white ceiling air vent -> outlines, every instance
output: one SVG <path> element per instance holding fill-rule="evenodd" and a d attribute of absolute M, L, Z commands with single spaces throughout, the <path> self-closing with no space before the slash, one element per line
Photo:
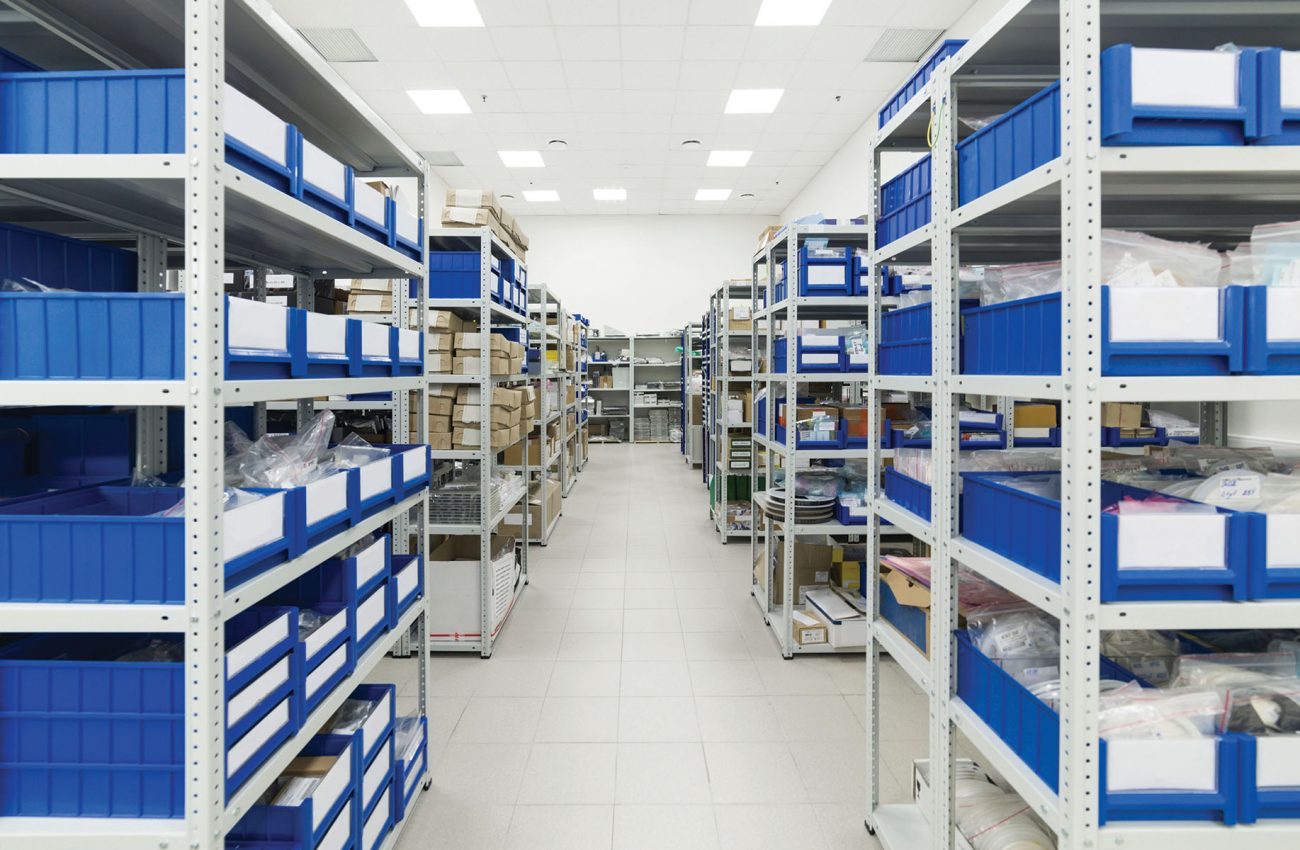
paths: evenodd
<path fill-rule="evenodd" d="M 327 61 L 340 63 L 373 62 L 378 60 L 365 44 L 354 30 L 343 28 L 305 28 L 298 31 Z"/>
<path fill-rule="evenodd" d="M 928 49 L 943 33 L 943 29 L 887 29 L 867 54 L 866 62 L 915 62 L 922 58 Z"/>
<path fill-rule="evenodd" d="M 454 167 L 462 166 L 464 164 L 455 153 L 450 151 L 424 151 L 420 154 L 431 166 Z"/>

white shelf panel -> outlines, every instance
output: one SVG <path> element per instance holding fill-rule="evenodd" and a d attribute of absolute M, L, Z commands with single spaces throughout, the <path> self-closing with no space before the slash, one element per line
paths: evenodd
<path fill-rule="evenodd" d="M 757 373 L 752 376 L 746 376 L 730 379 L 746 381 L 753 380 L 760 383 L 786 383 L 792 376 L 797 383 L 832 383 L 855 384 L 868 383 L 872 378 L 871 374 L 866 372 L 850 373 L 798 373 L 793 376 L 781 373 Z"/>
<path fill-rule="evenodd" d="M 184 381 L 75 380 L 67 381 L 0 381 L 5 403 L 17 406 L 58 406 L 71 404 L 113 406 L 184 406 L 186 398 Z M 226 406 L 232 407 L 262 402 L 390 391 L 399 392 L 420 389 L 427 382 L 423 376 L 402 377 L 244 380 L 225 382 L 223 395 Z"/>
<path fill-rule="evenodd" d="M 1300 379 L 1294 376 L 1263 376 L 1234 375 L 1220 376 L 1105 378 L 1101 380 L 1101 398 L 1105 401 L 1279 401 L 1300 399 Z"/>
<path fill-rule="evenodd" d="M 882 805 L 878 807 L 871 817 L 876 833 L 876 838 L 884 850 L 921 850 L 932 846 L 930 825 L 925 815 L 915 803 Z"/>
<path fill-rule="evenodd" d="M 878 644 L 889 653 L 914 683 L 927 694 L 931 693 L 929 670 L 929 660 L 888 621 L 878 618 L 874 623 L 873 633 Z"/>
<path fill-rule="evenodd" d="M 882 496 L 877 498 L 875 505 L 875 511 L 881 518 L 889 521 L 894 525 L 905 532 L 925 542 L 932 542 L 932 529 L 930 523 L 900 506 L 888 499 Z"/>
<path fill-rule="evenodd" d="M 456 299 L 442 298 L 430 298 L 427 303 L 429 310 L 450 310 L 464 314 L 468 313 L 479 314 L 485 301 L 492 316 L 505 319 L 507 324 L 525 324 L 529 321 L 525 316 L 509 308 L 490 300 L 477 298 L 460 298 Z"/>
<path fill-rule="evenodd" d="M 875 379 L 873 388 L 880 391 L 923 393 L 934 393 L 936 385 L 934 379 L 929 376 L 878 375 Z"/>
<path fill-rule="evenodd" d="M 871 256 L 871 263 L 876 264 L 887 263 L 896 258 L 909 252 L 915 252 L 919 253 L 918 249 L 928 244 L 934 235 L 934 224 L 929 224 L 909 233 L 897 240 L 874 251 Z"/>
<path fill-rule="evenodd" d="M 983 547 L 961 538 L 951 541 L 950 552 L 955 559 L 969 568 L 1057 618 L 1061 619 L 1064 609 L 1064 603 L 1059 584 Z"/>
<path fill-rule="evenodd" d="M 1060 399 L 1064 382 L 1059 377 L 1049 376 L 1029 376 L 953 375 L 951 389 L 954 394 L 966 394 L 996 396 L 1007 396 L 1015 398 Z"/>

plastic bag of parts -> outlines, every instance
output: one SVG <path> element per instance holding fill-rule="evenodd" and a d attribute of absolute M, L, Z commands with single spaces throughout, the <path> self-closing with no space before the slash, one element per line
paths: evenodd
<path fill-rule="evenodd" d="M 1112 286 L 1168 287 L 1179 286 L 1219 286 L 1223 261 L 1218 252 L 1203 244 L 1171 241 L 1137 232 L 1109 229 L 1102 229 L 1102 281 Z"/>
<path fill-rule="evenodd" d="M 957 826 L 974 850 L 1054 850 L 1056 843 L 1040 825 L 1033 815 L 1031 808 L 1020 798 L 980 778 L 957 778 L 956 783 L 957 806 L 956 811 Z"/>
<path fill-rule="evenodd" d="M 1054 679 L 1044 680 L 1028 688 L 1031 693 L 1054 710 L 1059 710 L 1061 699 L 1061 681 L 1058 677 Z M 1098 681 L 1099 693 L 1104 694 L 1129 686 L 1129 682 L 1112 679 L 1102 679 Z"/>
<path fill-rule="evenodd" d="M 1220 472 L 1206 478 L 1186 478 L 1164 485 L 1162 492 L 1217 506 L 1244 511 L 1260 511 L 1266 513 L 1300 513 L 1300 475 L 1287 475 L 1249 471 L 1241 472 Z"/>
<path fill-rule="evenodd" d="M 1022 475 L 1001 477 L 995 478 L 999 483 L 1020 491 L 1058 501 L 1060 500 L 1060 475 L 1055 473 L 1045 473 L 1041 475 Z"/>
<path fill-rule="evenodd" d="M 1256 226 L 1252 232 L 1250 247 L 1252 279 L 1257 285 L 1295 287 L 1300 285 L 1300 221 Z"/>
<path fill-rule="evenodd" d="M 285 807 L 292 807 L 300 805 L 312 795 L 320 781 L 322 777 L 288 775 L 281 775 L 259 802 L 263 805 L 269 805 Z"/>
<path fill-rule="evenodd" d="M 1106 513 L 1125 515 L 1177 514 L 1182 515 L 1213 515 L 1217 513 L 1215 506 L 1186 501 L 1159 493 L 1152 493 L 1139 496 L 1125 496 L 1116 502 L 1105 506 L 1102 510 Z"/>
<path fill-rule="evenodd" d="M 1038 449 L 986 450 L 975 452 L 963 452 L 960 456 L 961 471 L 1011 471 L 1034 472 L 1057 469 L 1060 465 L 1060 450 L 1052 448 Z"/>
<path fill-rule="evenodd" d="M 300 608 L 298 622 L 298 641 L 304 641 L 330 619 L 319 612 L 308 608 Z"/>
<path fill-rule="evenodd" d="M 843 345 L 845 353 L 851 356 L 862 356 L 869 353 L 869 338 L 868 329 L 863 325 L 857 324 L 842 329 Z"/>
<path fill-rule="evenodd" d="M 1101 642 L 1102 654 L 1143 680 L 1157 686 L 1167 684 L 1174 675 L 1181 650 L 1176 638 L 1151 630 L 1102 631 Z"/>
<path fill-rule="evenodd" d="M 6 278 L 0 282 L 0 293 L 39 293 L 70 292 L 75 291 L 70 289 L 60 289 L 47 286 L 29 278 L 14 279 Z"/>
<path fill-rule="evenodd" d="M 1099 728 L 1102 737 L 1110 739 L 1181 739 L 1211 736 L 1219 732 L 1224 712 L 1224 701 L 1221 693 L 1215 689 L 1192 688 L 1146 689 L 1133 682 L 1100 695 Z"/>
<path fill-rule="evenodd" d="M 1172 687 L 1225 687 L 1256 682 L 1262 679 L 1287 679 L 1296 677 L 1296 657 L 1290 652 L 1270 653 L 1224 653 L 1184 655 L 1178 659 L 1176 674 L 1172 682 Z"/>
<path fill-rule="evenodd" d="M 399 757 L 405 757 L 418 746 L 417 741 L 421 729 L 420 718 L 416 716 L 398 716 L 395 721 L 394 738 L 395 749 Z"/>
<path fill-rule="evenodd" d="M 341 559 L 346 558 L 354 557 L 362 553 L 374 543 L 376 538 L 373 534 L 369 534 L 349 546 L 340 553 L 337 557 Z"/>
<path fill-rule="evenodd" d="M 265 497 L 261 494 L 235 488 L 226 487 L 223 494 L 223 511 L 228 511 L 260 500 Z M 183 517 L 185 513 L 185 501 L 183 498 L 170 507 L 151 515 L 157 517 Z"/>
<path fill-rule="evenodd" d="M 251 443 L 239 428 L 232 423 L 227 423 L 227 442 L 230 449 L 226 466 L 228 482 L 240 486 L 252 486 L 279 489 L 286 489 L 307 484 L 321 476 L 323 465 L 328 462 L 329 439 L 334 426 L 334 414 L 323 410 L 296 434 L 266 435 Z"/>
<path fill-rule="evenodd" d="M 332 734 L 349 734 L 358 730 L 368 717 L 376 704 L 365 700 L 347 699 L 326 724 L 323 731 Z"/>
<path fill-rule="evenodd" d="M 1059 628 L 1055 619 L 1038 609 L 1024 604 L 1016 604 L 981 609 L 967 615 L 970 637 L 982 654 L 998 663 L 1008 673 L 1026 687 L 1059 677 Z"/>
<path fill-rule="evenodd" d="M 932 299 L 932 291 L 928 289 L 923 290 L 913 290 L 904 292 L 899 296 L 899 307 L 902 308 L 931 303 Z"/>
<path fill-rule="evenodd" d="M 800 498 L 827 499 L 838 497 L 841 487 L 841 481 L 838 471 L 833 469 L 812 468 L 798 471 L 795 476 L 795 495 Z"/>
<path fill-rule="evenodd" d="M 1172 442 L 1167 446 L 1154 449 L 1147 460 L 1149 467 L 1163 469 L 1181 469 L 1195 474 L 1208 475 L 1226 471 L 1254 470 L 1261 472 L 1287 472 L 1291 468 L 1268 447 L 1237 448 Z"/>
<path fill-rule="evenodd" d="M 182 641 L 172 639 L 154 638 L 136 649 L 119 656 L 116 660 L 122 662 L 174 663 L 184 662 L 184 646 Z"/>
<path fill-rule="evenodd" d="M 1238 732 L 1263 737 L 1300 734 L 1300 680 L 1290 679 L 1281 681 L 1259 682 L 1232 687 L 1228 693 L 1228 706 L 1224 726 L 1224 732 Z"/>
<path fill-rule="evenodd" d="M 987 305 L 1008 302 L 1058 292 L 1061 288 L 1061 264 L 1057 261 L 1048 262 L 987 267 L 984 274 L 980 297 L 981 305 Z"/>

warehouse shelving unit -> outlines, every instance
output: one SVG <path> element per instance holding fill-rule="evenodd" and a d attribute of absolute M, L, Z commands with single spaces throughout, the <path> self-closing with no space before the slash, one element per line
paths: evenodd
<path fill-rule="evenodd" d="M 1001 776 L 1057 838 L 1058 847 L 1160 850 L 1267 850 L 1296 846 L 1300 825 L 1290 819 L 1231 826 L 1211 821 L 1099 821 L 1102 763 L 1098 751 L 1098 665 L 1101 631 L 1115 629 L 1202 629 L 1292 627 L 1300 621 L 1300 602 L 1291 599 L 1248 602 L 1101 602 L 1100 450 L 1096 432 L 1103 401 L 1180 401 L 1200 404 L 1203 444 L 1225 443 L 1224 402 L 1300 398 L 1297 378 L 1267 376 L 1103 377 L 1100 239 L 1103 225 L 1156 233 L 1165 238 L 1230 243 L 1246 238 L 1255 224 L 1300 218 L 1296 149 L 1281 147 L 1102 147 L 1099 135 L 1102 93 L 1099 50 L 1114 44 L 1208 49 L 1220 43 L 1269 44 L 1296 40 L 1294 5 L 1274 1 L 1233 6 L 1082 0 L 1012 0 L 874 135 L 871 198 L 879 199 L 881 151 L 931 150 L 932 222 L 872 252 L 871 327 L 873 351 L 880 321 L 880 263 L 931 262 L 934 272 L 932 372 L 924 377 L 879 376 L 872 382 L 872 422 L 879 421 L 881 390 L 928 394 L 933 398 L 931 523 L 872 493 L 874 533 L 888 519 L 931 546 L 933 564 L 928 659 L 880 616 L 876 580 L 867 582 L 872 648 L 867 654 L 867 824 L 888 850 L 963 846 L 956 828 L 953 770 L 954 731 L 962 732 L 978 761 Z M 1014 398 L 1055 400 L 1061 407 L 1061 582 L 1052 581 L 959 535 L 956 411 L 968 395 L 1000 400 L 1005 412 Z M 1061 621 L 1059 794 L 953 690 L 958 565 L 1001 585 Z M 958 371 L 960 343 L 957 271 L 961 263 L 1004 263 L 1060 258 L 1062 265 L 1061 376 L 963 375 Z M 958 117 L 997 115 L 1059 77 L 1061 155 L 967 204 L 956 206 Z M 922 812 L 916 804 L 879 804 L 880 650 L 888 651 L 929 697 L 932 808 Z M 869 534 L 869 563 L 877 563 L 878 540 Z"/>
<path fill-rule="evenodd" d="M 763 464 L 755 461 L 758 445 L 753 442 L 754 430 L 752 421 L 729 422 L 728 397 L 733 388 L 750 389 L 755 368 L 753 348 L 749 352 L 750 370 L 733 372 L 732 364 L 739 352 L 733 347 L 739 344 L 747 348 L 754 342 L 755 332 L 752 327 L 752 285 L 748 282 L 725 282 L 710 298 L 710 324 L 712 336 L 709 352 L 709 372 L 715 377 L 705 390 L 710 398 L 707 430 L 710 447 L 710 514 L 722 544 L 732 539 L 749 539 L 753 528 L 730 528 L 727 509 L 734 503 L 742 503 L 751 510 L 751 527 L 753 523 L 751 488 L 755 479 L 755 470 Z M 731 441 L 736 438 L 751 440 L 750 456 L 734 460 L 731 455 Z M 731 329 L 733 310 L 749 316 L 750 328 Z M 743 491 L 743 498 L 732 498 L 728 495 L 734 487 Z"/>
<path fill-rule="evenodd" d="M 475 536 L 479 542 L 479 633 L 431 634 L 429 644 L 432 651 L 479 652 L 483 658 L 491 657 L 492 647 L 528 583 L 528 510 L 522 510 L 522 540 L 518 542 L 519 573 L 509 587 L 510 598 L 498 623 L 494 606 L 495 580 L 491 555 L 493 533 L 522 501 L 526 507 L 529 472 L 527 452 L 523 452 L 523 465 L 517 469 L 526 483 L 522 493 L 494 510 L 490 496 L 493 473 L 501 466 L 499 456 L 504 449 L 488 445 L 473 449 L 458 449 L 431 452 L 434 461 L 476 466 L 479 478 L 480 516 L 476 523 L 462 524 L 428 521 L 430 535 Z M 516 329 L 525 340 L 528 317 L 510 305 L 493 300 L 492 295 L 497 288 L 491 261 L 507 261 L 516 269 L 526 268 L 524 262 L 488 227 L 445 227 L 428 229 L 427 241 L 430 254 L 441 251 L 478 252 L 479 288 L 478 297 L 434 297 L 427 299 L 427 310 L 447 310 L 476 323 L 480 332 L 479 373 L 466 375 L 428 374 L 426 384 L 454 384 L 479 388 L 479 423 L 491 422 L 491 388 L 526 384 L 531 378 L 528 374 L 492 375 L 489 336 L 494 329 Z M 431 568 L 428 584 L 429 594 L 439 594 L 438 570 Z M 425 217 L 436 216 L 432 198 Z"/>
<path fill-rule="evenodd" d="M 415 177 L 422 197 L 427 166 L 339 78 L 310 46 L 264 3 L 221 0 L 90 5 L 65 0 L 10 4 L 93 57 L 116 67 L 178 66 L 185 55 L 185 89 L 197 93 L 184 121 L 187 155 L 0 155 L 0 215 L 8 221 L 40 223 L 52 209 L 120 242 L 136 238 L 140 292 L 164 292 L 169 246 L 184 246 L 184 355 L 199 365 L 179 380 L 5 381 L 4 404 L 16 406 L 103 405 L 137 407 L 136 468 L 154 475 L 167 471 L 166 408 L 185 410 L 185 602 L 174 604 L 0 604 L 0 622 L 8 633 L 184 633 L 184 818 L 0 818 L 0 846 L 39 850 L 74 847 L 92 850 L 179 846 L 200 850 L 222 850 L 228 833 L 399 639 L 416 629 L 419 712 L 425 713 L 428 676 L 423 639 L 428 597 L 419 599 L 331 692 L 236 792 L 226 794 L 226 622 L 374 530 L 392 522 L 394 551 L 406 553 L 409 528 L 423 547 L 425 489 L 238 587 L 225 587 L 223 548 L 224 426 L 228 407 L 296 400 L 300 425 L 313 414 L 313 396 L 391 391 L 399 423 L 408 423 L 409 392 L 423 388 L 423 376 L 292 380 L 225 380 L 225 269 L 255 269 L 262 281 L 268 269 L 297 276 L 299 305 L 309 309 L 312 277 L 424 279 L 424 265 L 225 165 L 225 80 L 305 130 L 325 149 L 374 175 Z M 393 310 L 395 325 L 406 327 L 405 293 Z M 421 424 L 417 441 L 426 442 L 423 402 L 416 401 Z M 403 820 L 382 842 L 385 849 L 395 846 Z"/>
<path fill-rule="evenodd" d="M 709 307 L 701 319 L 700 365 L 701 377 L 702 448 L 701 480 L 706 489 L 711 488 L 716 461 L 713 444 L 713 395 L 712 390 L 714 373 L 713 368 L 713 353 L 715 344 L 716 326 L 711 295 Z M 712 498 L 710 494 L 710 506 Z"/>
<path fill-rule="evenodd" d="M 681 388 L 680 394 L 681 408 L 680 424 L 681 434 L 679 447 L 685 461 L 690 467 L 702 462 L 703 454 L 702 440 L 706 427 L 701 423 L 692 424 L 692 406 L 697 395 L 693 390 L 692 376 L 700 370 L 703 358 L 703 323 L 692 323 L 683 328 L 681 337 L 682 365 L 680 374 Z M 691 427 L 701 428 L 701 444 L 697 451 L 691 437 Z"/>
<path fill-rule="evenodd" d="M 869 248 L 869 226 L 862 224 L 790 224 L 753 256 L 750 288 L 752 327 L 750 336 L 755 362 L 750 384 L 756 419 L 759 390 L 768 391 L 763 420 L 754 422 L 753 478 L 762 477 L 770 487 L 778 467 L 789 476 L 815 458 L 840 459 L 867 459 L 870 449 L 801 449 L 796 447 L 796 402 L 799 388 L 812 384 L 837 385 L 842 395 L 856 403 L 870 379 L 870 372 L 798 373 L 799 322 L 811 320 L 862 321 L 869 303 L 866 296 L 800 296 L 801 249 L 808 240 L 825 240 L 829 246 L 844 248 L 851 264 L 856 250 Z M 836 646 L 830 643 L 801 645 L 794 640 L 795 585 L 794 572 L 795 541 L 799 536 L 863 535 L 869 526 L 842 525 L 838 522 L 795 524 L 795 500 L 787 500 L 783 522 L 770 520 L 756 499 L 750 533 L 752 562 L 762 564 L 770 579 L 760 583 L 756 574 L 751 591 L 785 658 L 807 653 L 863 652 L 866 646 Z M 774 605 L 772 572 L 768 571 L 774 546 L 782 546 L 784 570 L 781 604 Z M 779 390 L 788 403 L 785 441 L 775 441 Z M 774 346 L 778 337 L 786 344 L 788 372 L 774 372 Z M 778 299 L 775 270 L 784 263 L 787 296 Z"/>
<path fill-rule="evenodd" d="M 635 434 L 637 421 L 647 419 L 651 410 L 680 408 L 680 380 L 674 380 L 681 369 L 684 352 L 679 352 L 680 333 L 666 334 L 644 334 L 634 336 L 631 340 L 632 362 L 630 366 L 631 403 L 630 408 L 630 431 L 631 443 L 675 443 L 670 437 L 638 439 Z M 656 403 L 636 403 L 637 392 L 653 392 Z M 656 358 L 663 362 L 655 363 L 636 363 L 638 359 Z M 647 389 L 651 383 L 657 385 L 652 389 Z M 674 397 L 668 401 L 664 401 L 670 394 Z"/>
<path fill-rule="evenodd" d="M 620 422 L 625 431 L 624 442 L 632 442 L 632 365 L 630 361 L 618 362 L 622 351 L 631 349 L 632 341 L 630 337 L 621 335 L 589 336 L 589 351 L 601 353 L 605 359 L 593 359 L 589 361 L 589 376 L 593 384 L 590 388 L 591 398 L 601 403 L 601 410 L 590 415 L 589 420 L 610 425 Z M 616 407 L 625 409 L 624 413 L 609 414 L 603 409 L 612 403 Z M 614 386 L 602 387 L 595 385 L 608 376 Z"/>
<path fill-rule="evenodd" d="M 529 288 L 530 347 L 538 352 L 536 379 L 538 396 L 540 401 L 538 418 L 533 424 L 539 433 L 539 452 L 541 466 L 534 470 L 539 482 L 551 477 L 560 482 L 563 491 L 569 470 L 571 447 L 564 432 L 566 422 L 565 393 L 575 374 L 566 371 L 564 354 L 568 317 L 558 296 L 546 284 Z M 542 498 L 541 527 L 531 531 L 529 540 L 546 546 L 560 518 L 560 514 L 550 515 L 547 500 Z M 548 455 L 548 427 L 554 424 L 557 428 L 558 438 Z M 556 356 L 553 364 L 550 357 L 553 352 Z M 548 387 L 555 387 L 555 393 L 549 392 Z M 555 324 L 549 323 L 553 316 Z"/>
<path fill-rule="evenodd" d="M 581 472 L 588 461 L 589 453 L 590 382 L 589 359 L 589 322 L 575 315 L 574 320 L 578 328 L 578 341 L 576 350 L 577 360 L 577 371 L 574 377 L 578 397 L 576 406 L 578 426 L 575 447 L 577 472 Z"/>

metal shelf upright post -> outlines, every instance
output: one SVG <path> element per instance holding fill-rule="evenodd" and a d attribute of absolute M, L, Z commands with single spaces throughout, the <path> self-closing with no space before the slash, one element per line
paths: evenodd
<path fill-rule="evenodd" d="M 731 316 L 736 304 L 743 303 L 746 312 L 752 308 L 752 285 L 748 282 L 726 282 L 711 297 L 711 322 L 715 330 L 710 354 L 712 374 L 716 376 L 710 389 L 712 395 L 710 411 L 713 418 L 710 427 L 713 482 L 710 507 L 715 529 L 724 545 L 732 538 L 750 538 L 752 528 L 730 528 L 729 513 L 733 503 L 743 503 L 751 512 L 750 526 L 754 524 L 752 494 L 756 480 L 753 476 L 754 462 L 746 462 L 743 470 L 733 466 L 731 444 L 734 438 L 749 438 L 751 461 L 758 447 L 753 442 L 753 405 L 754 349 L 749 350 L 750 367 L 748 371 L 733 375 L 731 365 L 734 358 L 733 344 L 739 342 L 752 347 L 754 330 L 731 331 Z M 733 386 L 743 385 L 750 390 L 751 412 L 747 420 L 730 422 L 728 401 Z M 730 495 L 735 488 L 745 494 L 734 499 Z"/>

